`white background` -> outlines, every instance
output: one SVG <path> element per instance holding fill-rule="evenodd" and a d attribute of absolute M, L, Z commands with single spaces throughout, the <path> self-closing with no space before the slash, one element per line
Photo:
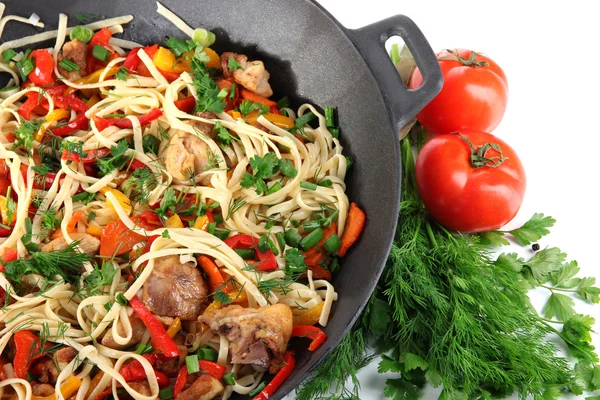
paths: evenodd
<path fill-rule="evenodd" d="M 600 270 L 596 248 L 600 225 L 598 175 L 599 169 L 600 133 L 598 118 L 600 114 L 600 53 L 596 42 L 600 39 L 600 25 L 593 1 L 556 2 L 552 1 L 487 2 L 481 1 L 422 1 L 373 0 L 365 1 L 319 0 L 347 28 L 357 28 L 396 14 L 405 14 L 417 23 L 435 51 L 447 48 L 467 48 L 486 53 L 503 68 L 509 82 L 509 101 L 504 119 L 494 133 L 512 146 L 520 157 L 527 172 L 527 193 L 521 210 L 510 226 L 519 226 L 536 211 L 551 215 L 558 220 L 551 234 L 540 242 L 541 246 L 558 246 L 580 265 L 583 276 L 595 276 L 600 282 Z M 362 384 L 361 399 L 381 399 L 386 376 L 377 375 L 375 362 L 359 374 Z M 600 319 L 600 305 L 594 307 L 578 302 L 576 309 Z M 540 306 L 548 295 L 541 293 L 534 299 Z M 427 391 L 425 398 L 437 398 L 434 391 Z M 594 338 L 595 346 L 600 348 L 600 340 L 597 334 Z M 596 330 L 600 331 L 600 323 L 596 323 Z M 532 253 L 522 249 L 523 254 Z"/>

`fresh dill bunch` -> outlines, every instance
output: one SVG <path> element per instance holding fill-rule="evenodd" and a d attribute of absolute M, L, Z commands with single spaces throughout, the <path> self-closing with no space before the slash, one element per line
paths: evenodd
<path fill-rule="evenodd" d="M 5 268 L 3 272 L 7 279 L 18 284 L 22 284 L 22 277 L 31 273 L 39 274 L 49 279 L 58 274 L 66 283 L 74 283 L 78 281 L 83 264 L 90 261 L 91 257 L 88 254 L 77 251 L 76 247 L 79 242 L 72 242 L 66 249 L 43 252 L 39 251 L 31 253 L 31 258 L 25 259 L 20 259 L 6 263 Z"/>

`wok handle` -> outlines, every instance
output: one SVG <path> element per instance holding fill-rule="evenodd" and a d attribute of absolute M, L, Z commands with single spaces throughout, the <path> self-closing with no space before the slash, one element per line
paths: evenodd
<path fill-rule="evenodd" d="M 442 74 L 435 54 L 421 31 L 411 19 L 402 15 L 397 15 L 361 28 L 349 31 L 349 35 L 371 70 L 376 80 L 388 109 L 391 124 L 397 133 L 430 101 L 440 92 L 443 82 Z M 422 86 L 416 89 L 409 89 L 405 87 L 385 48 L 385 41 L 395 35 L 400 36 L 405 42 L 413 56 L 423 77 Z"/>

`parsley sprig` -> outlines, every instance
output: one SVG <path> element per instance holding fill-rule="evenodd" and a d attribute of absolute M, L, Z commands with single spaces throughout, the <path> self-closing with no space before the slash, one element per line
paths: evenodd
<path fill-rule="evenodd" d="M 293 178 L 297 175 L 297 171 L 289 159 L 278 159 L 275 153 L 268 152 L 262 157 L 255 155 L 249 161 L 252 168 L 252 174 L 247 172 L 244 174 L 240 183 L 243 188 L 255 188 L 256 193 L 260 195 L 268 193 L 270 188 L 268 188 L 265 179 L 269 179 L 279 171 L 282 175 L 289 178 Z"/>

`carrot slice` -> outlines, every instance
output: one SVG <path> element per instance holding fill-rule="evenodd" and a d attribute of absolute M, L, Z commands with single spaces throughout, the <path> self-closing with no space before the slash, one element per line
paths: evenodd
<path fill-rule="evenodd" d="M 246 89 L 241 89 L 241 96 L 242 98 L 250 100 L 256 103 L 262 103 L 267 106 L 272 107 L 270 106 L 275 106 L 278 104 L 277 103 L 262 96 L 256 94 Z"/>
<path fill-rule="evenodd" d="M 340 256 L 344 256 L 348 250 L 357 240 L 363 230 L 366 219 L 366 215 L 354 202 L 351 203 L 346 225 L 341 240 L 341 245 L 338 254 Z"/>

